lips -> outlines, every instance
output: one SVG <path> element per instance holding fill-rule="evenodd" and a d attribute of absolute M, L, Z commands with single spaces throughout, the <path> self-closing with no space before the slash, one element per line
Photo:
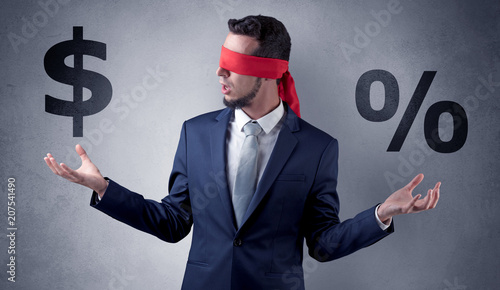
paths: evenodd
<path fill-rule="evenodd" d="M 222 86 L 221 90 L 224 95 L 228 94 L 231 90 L 232 89 L 228 86 L 224 84 L 221 84 Z"/>

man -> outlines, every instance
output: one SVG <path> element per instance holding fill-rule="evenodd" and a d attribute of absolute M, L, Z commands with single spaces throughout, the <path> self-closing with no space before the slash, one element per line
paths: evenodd
<path fill-rule="evenodd" d="M 330 261 L 370 245 L 393 232 L 392 216 L 399 214 L 423 211 L 435 207 L 439 198 L 439 181 L 422 200 L 420 194 L 412 197 L 412 190 L 423 180 L 423 175 L 418 175 L 405 187 L 395 192 L 382 204 L 363 211 L 354 218 L 341 222 L 338 217 L 339 203 L 336 190 L 338 150 L 337 140 L 299 118 L 299 108 L 288 66 L 291 43 L 284 25 L 274 18 L 258 15 L 228 21 L 230 31 L 223 45 L 218 73 L 227 109 L 202 115 L 184 122 L 169 184 L 169 194 L 159 202 L 144 199 L 142 195 L 130 191 L 100 174 L 80 145 L 75 147 L 82 160 L 82 166 L 76 171 L 62 163 L 58 164 L 50 153 L 44 159 L 55 174 L 94 190 L 91 205 L 114 218 L 168 242 L 176 242 L 187 236 L 193 225 L 193 237 L 182 289 L 304 289 L 302 266 L 304 238 L 312 257 L 320 261 Z"/>

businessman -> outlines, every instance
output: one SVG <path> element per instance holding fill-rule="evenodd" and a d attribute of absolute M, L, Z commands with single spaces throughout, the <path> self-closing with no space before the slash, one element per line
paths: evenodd
<path fill-rule="evenodd" d="M 322 262 L 337 259 L 374 243 L 393 232 L 392 216 L 428 210 L 435 207 L 439 198 L 439 182 L 422 198 L 421 193 L 413 196 L 412 191 L 424 178 L 420 173 L 406 186 L 390 195 L 382 204 L 376 205 L 343 222 L 338 218 L 339 200 L 337 193 L 338 153 L 338 141 L 300 118 L 300 107 L 288 66 L 291 45 L 290 38 L 283 24 L 274 18 L 260 15 L 228 20 L 229 34 L 222 45 L 218 73 L 225 109 L 205 114 L 186 121 L 183 125 L 169 183 L 169 194 L 159 202 L 149 200 L 102 176 L 80 145 L 75 146 L 83 164 L 76 171 L 57 161 L 50 153 L 43 159 L 55 174 L 92 189 L 91 206 L 124 223 L 168 242 L 176 242 L 182 239 L 193 229 L 192 242 L 183 282 L 183 289 L 305 289 L 302 266 L 304 239 L 310 256 Z"/>

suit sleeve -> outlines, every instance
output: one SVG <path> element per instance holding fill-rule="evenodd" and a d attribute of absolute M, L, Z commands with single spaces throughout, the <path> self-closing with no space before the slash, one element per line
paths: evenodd
<path fill-rule="evenodd" d="M 338 167 L 338 142 L 334 138 L 327 146 L 322 155 L 316 174 L 314 182 L 305 207 L 305 219 L 304 230 L 310 256 L 321 262 L 330 261 L 345 256 L 370 245 L 376 242 L 394 231 L 393 223 L 386 231 L 381 229 L 377 223 L 374 212 L 375 206 L 360 213 L 353 218 L 341 222 L 339 218 L 339 199 L 336 189 L 337 185 Z"/>
<path fill-rule="evenodd" d="M 159 202 L 152 200 L 146 199 L 141 195 L 131 191 L 109 179 L 109 185 L 102 199 L 98 202 L 97 197 L 97 193 L 93 192 L 90 204 L 93 207 L 118 220 L 135 228 L 153 235 L 167 242 L 176 242 L 181 240 L 190 232 L 193 221 L 189 196 L 186 157 L 186 134 L 184 125 L 182 130 L 180 139 L 174 161 L 173 169 L 169 181 L 169 195 L 164 198 Z"/>

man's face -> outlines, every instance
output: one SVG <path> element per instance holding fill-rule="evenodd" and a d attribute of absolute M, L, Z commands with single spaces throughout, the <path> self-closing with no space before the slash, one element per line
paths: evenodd
<path fill-rule="evenodd" d="M 216 72 L 220 79 L 219 81 L 222 86 L 222 92 L 224 95 L 224 104 L 229 107 L 234 108 L 242 108 L 251 103 L 259 91 L 261 84 L 261 78 L 245 75 L 241 75 L 219 67 Z M 251 37 L 242 35 L 237 35 L 230 32 L 225 40 L 224 45 L 227 49 L 244 54 L 251 55 L 256 48 L 258 48 L 259 44 L 257 40 Z"/>

